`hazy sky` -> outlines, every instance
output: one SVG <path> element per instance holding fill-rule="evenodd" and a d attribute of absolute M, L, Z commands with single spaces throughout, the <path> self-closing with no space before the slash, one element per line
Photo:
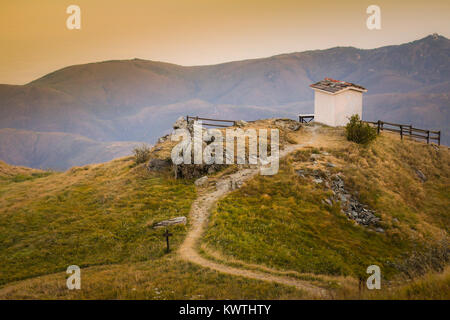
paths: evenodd
<path fill-rule="evenodd" d="M 435 32 L 450 38 L 450 1 L 446 0 L 370 0 L 298 1 L 286 0 L 159 0 L 0 0 L 0 83 L 23 84 L 55 70 L 69 65 L 106 60 L 139 58 L 163 61 L 186 65 L 212 64 L 229 61 L 269 56 L 276 54 L 341 46 L 354 46 L 362 48 L 372 48 L 390 44 L 398 44 L 418 39 Z M 76 3 L 81 9 L 81 30 L 67 30 L 66 25 L 66 7 Z M 366 9 L 371 3 L 381 7 L 381 30 L 368 30 L 366 26 Z"/>

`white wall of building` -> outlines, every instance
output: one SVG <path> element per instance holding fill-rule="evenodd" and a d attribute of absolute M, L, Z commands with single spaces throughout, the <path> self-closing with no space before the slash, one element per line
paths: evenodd
<path fill-rule="evenodd" d="M 345 126 L 348 122 L 350 117 L 355 114 L 359 114 L 360 120 L 362 117 L 362 93 L 358 91 L 352 90 L 348 90 L 334 95 L 335 99 L 335 126 Z"/>
<path fill-rule="evenodd" d="M 331 126 L 344 126 L 348 123 L 349 119 L 352 115 L 357 114 L 362 118 L 362 92 L 354 90 L 348 90 L 335 94 L 328 93 L 317 90 L 315 90 L 314 115 L 314 121 L 322 123 Z"/>
<path fill-rule="evenodd" d="M 322 123 L 327 125 L 334 126 L 335 120 L 335 113 L 334 108 L 335 110 L 334 103 L 335 103 L 334 96 L 330 94 L 315 90 L 314 111 L 314 121 Z"/>

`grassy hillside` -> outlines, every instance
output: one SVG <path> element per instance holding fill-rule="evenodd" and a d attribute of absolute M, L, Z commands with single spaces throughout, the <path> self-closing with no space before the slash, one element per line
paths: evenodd
<path fill-rule="evenodd" d="M 164 176 L 148 174 L 142 167 L 133 167 L 131 158 L 123 158 L 104 164 L 74 168 L 64 173 L 20 173 L 0 178 L 0 256 L 2 263 L 0 274 L 0 284 L 20 279 L 61 271 L 73 264 L 83 267 L 93 265 L 154 259 L 163 256 L 164 243 L 159 232 L 150 227 L 154 222 L 173 217 L 187 215 L 195 193 L 192 183 L 174 180 Z M 175 247 L 184 236 L 185 226 L 174 227 L 172 242 Z"/>
<path fill-rule="evenodd" d="M 432 146 L 384 133 L 368 146 L 360 146 L 345 140 L 343 129 L 318 126 L 316 130 L 302 128 L 298 131 L 282 130 L 281 144 L 312 142 L 281 160 L 279 174 L 272 176 L 256 176 L 220 200 L 211 215 L 208 228 L 199 245 L 199 253 L 216 262 L 300 279 L 330 290 L 332 298 L 404 298 L 408 299 L 428 297 L 448 299 L 448 238 L 450 194 L 450 153 L 447 147 Z M 150 172 L 142 165 L 137 167 L 130 156 L 106 163 L 73 168 L 64 173 L 9 166 L 0 162 L 0 298 L 115 299 L 272 299 L 311 298 L 310 294 L 289 286 L 223 274 L 182 260 L 176 251 L 191 225 L 171 227 L 171 253 L 166 254 L 162 230 L 150 228 L 155 222 L 178 216 L 187 216 L 196 196 L 204 197 L 216 181 L 227 174 L 227 169 L 211 176 L 211 186 L 202 188 L 198 194 L 191 180 L 174 180 L 169 171 Z M 335 175 L 342 177 L 347 192 L 371 209 L 380 220 L 376 228 L 359 225 L 342 212 L 339 201 L 325 201 L 334 198 L 330 185 Z M 366 267 L 374 263 L 381 267 L 384 291 L 358 294 L 358 277 L 367 278 Z M 66 289 L 66 267 L 73 264 L 82 267 L 82 290 L 70 291 Z M 152 157 L 167 157 L 174 142 L 166 141 L 153 150 Z M 258 127 L 267 126 L 274 121 L 259 121 L 248 125 Z"/>
<path fill-rule="evenodd" d="M 0 161 L 0 257 L 2 264 L 0 275 L 0 298 L 5 299 L 206 299 L 255 299 L 300 298 L 305 297 L 305 293 L 297 289 L 280 285 L 225 275 L 195 266 L 175 258 L 175 251 L 186 232 L 186 226 L 171 226 L 171 253 L 167 256 L 161 229 L 151 229 L 154 222 L 178 216 L 187 215 L 195 193 L 192 181 L 177 181 L 165 173 L 150 173 L 143 167 L 135 167 L 132 159 L 128 157 L 103 164 L 74 168 L 64 173 L 53 172 L 10 166 Z M 74 263 L 82 268 L 82 291 L 69 291 L 66 287 L 66 267 Z"/>
<path fill-rule="evenodd" d="M 259 176 L 220 201 L 212 216 L 204 242 L 210 249 L 218 251 L 226 258 L 254 264 L 260 264 L 277 269 L 320 274 L 362 276 L 369 265 L 376 264 L 380 266 L 386 280 L 400 274 L 414 276 L 433 268 L 441 270 L 448 260 L 448 236 L 450 196 L 450 153 L 447 147 L 436 148 L 422 143 L 410 141 L 400 141 L 399 137 L 384 134 L 368 147 L 359 146 L 346 140 L 342 130 L 323 127 L 313 147 L 298 151 L 282 161 L 279 174 L 272 176 Z M 328 204 L 324 201 L 332 196 L 332 190 L 326 185 L 333 174 L 341 174 L 345 183 L 345 188 L 361 202 L 377 212 L 383 232 L 376 232 L 373 228 L 363 227 L 348 219 L 341 211 L 339 202 Z M 298 170 L 305 172 L 314 170 L 323 178 L 323 183 L 315 183 L 311 176 L 299 177 Z M 418 177 L 417 170 L 421 170 L 427 179 L 424 183 Z M 317 159 L 314 164 L 310 157 L 313 153 Z"/>
<path fill-rule="evenodd" d="M 19 166 L 12 166 L 0 160 L 0 181 L 5 184 L 6 184 L 12 181 L 16 181 L 17 182 L 25 180 L 29 180 L 51 174 L 51 172 Z"/>
<path fill-rule="evenodd" d="M 369 299 L 391 299 L 412 300 L 410 299 L 419 300 L 450 300 L 450 269 L 448 266 L 442 273 L 430 272 L 420 278 L 413 281 L 406 282 L 402 285 L 393 288 L 386 293 L 381 294 L 381 292 L 366 292 L 365 297 Z"/>
<path fill-rule="evenodd" d="M 309 297 L 306 293 L 292 287 L 223 274 L 188 263 L 174 257 L 171 255 L 142 262 L 97 266 L 82 269 L 81 290 L 67 290 L 66 283 L 67 276 L 65 272 L 44 276 L 10 284 L 0 289 L 0 299 L 182 299 L 187 300 L 210 299 L 300 299 Z"/>
<path fill-rule="evenodd" d="M 74 168 L 64 173 L 36 170 L 23 167 L 12 167 L 0 161 L 0 258 L 2 262 L 0 273 L 0 299 L 239 299 L 257 299 L 300 298 L 305 297 L 305 293 L 297 289 L 276 284 L 225 275 L 184 262 L 174 257 L 176 249 L 185 235 L 187 226 L 171 226 L 171 254 L 165 254 L 165 244 L 161 229 L 151 229 L 154 222 L 178 216 L 187 215 L 195 193 L 192 181 L 177 181 L 165 173 L 148 173 L 144 167 L 135 167 L 132 159 L 128 157 L 103 164 Z M 66 288 L 66 267 L 73 264 L 82 267 L 82 290 L 70 291 Z"/>

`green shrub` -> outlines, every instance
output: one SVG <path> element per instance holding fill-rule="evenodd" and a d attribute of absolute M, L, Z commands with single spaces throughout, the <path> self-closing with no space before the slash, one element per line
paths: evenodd
<path fill-rule="evenodd" d="M 134 160 L 136 164 L 140 164 L 148 161 L 150 157 L 150 148 L 148 145 L 144 144 L 140 145 L 142 146 L 136 147 L 135 147 L 133 151 L 134 155 Z"/>
<path fill-rule="evenodd" d="M 349 122 L 346 126 L 346 132 L 347 140 L 355 142 L 361 144 L 366 144 L 370 142 L 376 138 L 377 134 L 376 129 L 372 127 L 368 124 L 361 121 L 361 120 L 357 114 L 356 114 L 351 117 Z"/>

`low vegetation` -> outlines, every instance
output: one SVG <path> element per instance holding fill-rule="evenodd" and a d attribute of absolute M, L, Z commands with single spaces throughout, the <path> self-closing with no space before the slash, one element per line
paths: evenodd
<path fill-rule="evenodd" d="M 376 129 L 372 127 L 368 124 L 361 121 L 360 116 L 356 114 L 351 117 L 349 122 L 345 128 L 346 130 L 347 140 L 355 142 L 361 144 L 367 144 L 375 139 L 377 135 Z"/>
<path fill-rule="evenodd" d="M 151 149 L 148 145 L 144 144 L 134 148 L 133 151 L 135 164 L 139 164 L 147 162 L 150 159 Z"/>

